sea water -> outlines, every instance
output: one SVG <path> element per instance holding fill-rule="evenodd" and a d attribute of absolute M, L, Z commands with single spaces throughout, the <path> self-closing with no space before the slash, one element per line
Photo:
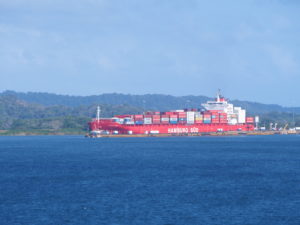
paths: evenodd
<path fill-rule="evenodd" d="M 235 224 L 240 225 L 256 224 L 267 225 L 300 225 L 300 135 L 276 136 L 214 137 L 180 137 L 158 138 L 106 138 L 92 139 L 76 136 L 0 137 L 0 225 L 13 224 L 35 225 L 50 224 L 56 225 L 65 224 L 150 224 L 227 225 Z"/>

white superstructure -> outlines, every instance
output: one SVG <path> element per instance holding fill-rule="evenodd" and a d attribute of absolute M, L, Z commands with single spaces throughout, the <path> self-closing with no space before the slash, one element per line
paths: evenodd
<path fill-rule="evenodd" d="M 220 111 L 226 113 L 227 113 L 227 117 L 229 125 L 230 124 L 239 124 L 246 123 L 246 110 L 241 108 L 242 107 L 234 107 L 234 105 L 229 103 L 228 102 L 224 97 L 220 95 L 220 92 L 218 92 L 215 101 L 209 101 L 206 103 L 202 104 L 202 105 L 206 110 L 211 111 Z"/>

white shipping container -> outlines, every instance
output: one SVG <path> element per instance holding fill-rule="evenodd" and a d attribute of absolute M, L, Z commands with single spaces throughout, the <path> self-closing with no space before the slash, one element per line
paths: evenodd
<path fill-rule="evenodd" d="M 152 122 L 152 118 L 144 118 L 144 124 L 151 124 Z"/>
<path fill-rule="evenodd" d="M 187 114 L 187 118 L 194 118 L 195 116 L 195 112 L 188 111 Z"/>
<path fill-rule="evenodd" d="M 238 123 L 245 123 L 246 121 L 246 111 L 241 109 L 240 111 L 239 109 L 238 118 Z"/>
<path fill-rule="evenodd" d="M 193 124 L 195 119 L 195 113 L 193 112 L 188 112 L 187 117 L 187 123 L 189 124 Z"/>

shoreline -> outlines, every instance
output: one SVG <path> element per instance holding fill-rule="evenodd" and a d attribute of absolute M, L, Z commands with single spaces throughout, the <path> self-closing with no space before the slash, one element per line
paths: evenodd
<path fill-rule="evenodd" d="M 58 136 L 77 135 L 81 135 L 83 136 L 87 133 L 84 131 L 73 131 L 55 130 L 35 130 L 37 131 L 31 130 L 26 131 L 8 130 L 0 130 L 0 136 Z"/>
<path fill-rule="evenodd" d="M 51 130 L 29 131 L 18 131 L 0 130 L 0 137 L 3 136 L 69 136 L 71 135 L 82 136 L 90 138 L 110 138 L 145 137 L 194 137 L 217 136 L 244 136 L 267 135 L 293 135 L 300 134 L 300 130 L 295 133 L 285 133 L 281 131 L 261 131 L 239 132 L 235 131 L 223 132 L 215 132 L 193 133 L 170 134 L 119 134 L 97 135 L 92 135 L 86 132 L 82 131 L 55 131 Z"/>
<path fill-rule="evenodd" d="M 251 136 L 272 135 L 295 135 L 300 134 L 300 132 L 292 133 L 287 132 L 287 133 L 279 131 L 253 131 L 245 132 L 230 131 L 226 132 L 213 132 L 195 133 L 191 133 L 171 134 L 116 134 L 100 135 L 96 135 L 86 134 L 85 137 L 90 138 L 122 138 L 143 137 L 205 137 L 210 136 L 214 137 L 221 136 Z"/>

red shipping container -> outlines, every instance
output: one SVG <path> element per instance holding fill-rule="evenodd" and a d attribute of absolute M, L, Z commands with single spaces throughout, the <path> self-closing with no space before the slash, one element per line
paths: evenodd
<path fill-rule="evenodd" d="M 254 118 L 252 117 L 247 117 L 246 119 L 246 123 L 254 123 Z"/>
<path fill-rule="evenodd" d="M 170 115 L 168 116 L 173 115 L 174 115 L 174 112 L 166 112 L 165 115 Z"/>

